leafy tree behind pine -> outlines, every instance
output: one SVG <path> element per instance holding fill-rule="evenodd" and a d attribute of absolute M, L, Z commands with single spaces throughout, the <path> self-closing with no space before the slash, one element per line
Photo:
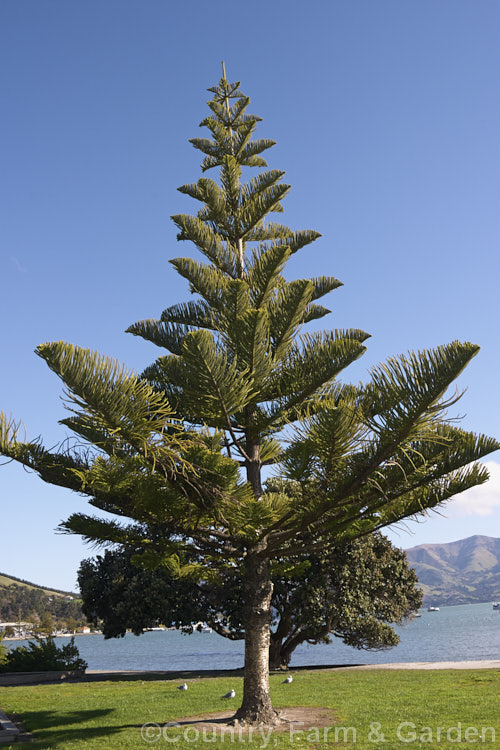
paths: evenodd
<path fill-rule="evenodd" d="M 336 377 L 364 352 L 367 334 L 357 329 L 307 333 L 302 327 L 328 314 L 319 301 L 341 283 L 331 276 L 288 281 L 283 273 L 288 260 L 319 238 L 313 230 L 294 231 L 268 217 L 282 211 L 282 202 L 289 190 L 281 171 L 268 169 L 263 155 L 274 141 L 253 138 L 259 117 L 248 113 L 249 98 L 224 78 L 210 92 L 209 115 L 202 123 L 210 135 L 190 142 L 203 153 L 202 172 L 216 171 L 216 179 L 204 176 L 180 190 L 200 203 L 198 213 L 174 216 L 179 240 L 192 242 L 205 259 L 179 258 L 171 262 L 178 273 L 187 280 L 194 299 L 168 307 L 159 319 L 135 324 L 129 330 L 168 350 L 139 379 L 110 359 L 62 342 L 41 345 L 36 351 L 64 381 L 72 415 L 62 422 L 91 446 L 84 450 L 47 451 L 39 442 L 21 442 L 18 424 L 4 417 L 0 437 L 1 452 L 36 470 L 44 480 L 88 495 L 90 504 L 115 516 L 110 520 L 75 512 L 61 527 L 91 541 L 143 548 L 142 564 L 164 565 L 173 575 L 219 581 L 233 574 L 244 581 L 245 615 L 245 669 L 243 701 L 236 715 L 241 721 L 273 723 L 279 720 L 269 697 L 268 665 L 273 570 L 289 558 L 297 559 L 362 536 L 430 508 L 487 479 L 487 471 L 475 462 L 500 446 L 493 439 L 468 433 L 445 421 L 446 391 L 479 349 L 475 344 L 454 342 L 436 349 L 393 358 L 372 370 L 366 386 L 340 385 Z M 262 468 L 273 466 L 282 483 L 279 491 L 263 492 Z M 264 168 L 244 183 L 243 170 Z"/>
<path fill-rule="evenodd" d="M 377 532 L 363 538 L 325 550 L 321 555 L 312 554 L 286 571 L 276 571 L 272 577 L 273 589 L 271 604 L 273 614 L 269 653 L 270 669 L 283 669 L 288 667 L 293 652 L 302 643 L 331 643 L 331 635 L 358 649 L 383 650 L 398 645 L 399 637 L 390 624 L 402 624 L 416 612 L 423 602 L 415 572 L 408 564 L 404 552 L 394 547 L 387 538 Z M 102 629 L 105 638 L 123 637 L 129 629 L 137 635 L 159 624 L 174 625 L 187 633 L 193 632 L 193 623 L 205 622 L 218 634 L 234 641 L 245 638 L 245 614 L 242 581 L 230 575 L 218 583 L 174 578 L 163 568 L 152 570 L 138 567 L 131 562 L 132 550 L 107 550 L 105 554 L 82 561 L 78 573 L 78 581 L 83 600 L 82 607 L 90 622 Z"/>

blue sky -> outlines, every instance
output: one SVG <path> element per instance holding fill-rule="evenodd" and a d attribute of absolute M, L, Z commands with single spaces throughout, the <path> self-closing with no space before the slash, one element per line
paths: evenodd
<path fill-rule="evenodd" d="M 29 438 L 41 434 L 49 447 L 66 436 L 56 421 L 64 416 L 59 381 L 32 352 L 39 342 L 62 339 L 112 355 L 139 371 L 160 353 L 155 347 L 124 332 L 130 322 L 159 315 L 164 307 L 187 298 L 187 289 L 167 261 L 195 251 L 177 244 L 170 214 L 195 211 L 192 201 L 175 190 L 179 185 L 198 179 L 200 156 L 189 144 L 206 112 L 207 87 L 218 82 L 224 58 L 230 80 L 240 80 L 254 112 L 264 118 L 258 134 L 278 141 L 268 160 L 271 167 L 285 169 L 293 190 L 286 200 L 284 221 L 294 228 L 316 228 L 324 236 L 290 264 L 290 276 L 334 274 L 345 286 L 331 295 L 330 327 L 361 327 L 372 334 L 366 356 L 347 373 L 351 381 L 364 378 L 369 367 L 391 355 L 461 339 L 477 342 L 482 350 L 459 380 L 467 391 L 453 413 L 462 415 L 462 427 L 500 437 L 498 321 L 499 317 L 500 7 L 496 0 L 351 0 L 299 3 L 294 0 L 254 3 L 135 1 L 4 0 L 0 5 L 1 208 L 0 249 L 2 325 L 1 329 L 0 408 L 24 421 Z M 79 539 L 54 534 L 57 524 L 73 511 L 87 509 L 83 498 L 45 484 L 15 464 L 0 467 L 0 571 L 62 588 L 74 588 L 78 562 L 92 553 Z M 491 456 L 492 482 L 449 504 L 443 513 L 392 535 L 403 548 L 427 542 L 445 542 L 475 534 L 500 536 L 500 455 Z"/>

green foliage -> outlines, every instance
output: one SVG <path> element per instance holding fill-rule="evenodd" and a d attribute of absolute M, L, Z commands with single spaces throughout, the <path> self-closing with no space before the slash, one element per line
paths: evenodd
<path fill-rule="evenodd" d="M 349 646 L 366 650 L 383 650 L 397 645 L 399 639 L 391 624 L 402 624 L 416 612 L 422 603 L 422 596 L 417 584 L 416 574 L 408 565 L 404 552 L 396 548 L 382 534 L 376 533 L 352 542 L 326 548 L 321 555 L 312 552 L 308 559 L 308 565 L 277 577 L 274 581 L 273 602 L 276 626 L 271 634 L 271 660 L 274 667 L 288 666 L 293 651 L 302 643 L 330 643 L 332 636 L 340 638 Z"/>
<path fill-rule="evenodd" d="M 47 590 L 31 584 L 24 583 L 11 577 L 2 577 L 5 583 L 0 581 L 0 621 L 9 622 L 25 621 L 32 622 L 42 618 L 46 612 L 50 613 L 54 620 L 59 626 L 63 627 L 68 619 L 72 618 L 83 624 L 83 615 L 78 598 L 69 599 L 63 595 L 58 595 L 58 592 Z"/>
<path fill-rule="evenodd" d="M 202 204 L 197 214 L 173 216 L 181 240 L 191 240 L 206 259 L 204 263 L 187 258 L 174 259 L 173 266 L 188 281 L 196 299 L 168 307 L 158 321 L 142 321 L 128 329 L 168 349 L 140 378 L 109 358 L 62 342 L 41 345 L 36 351 L 64 382 L 70 417 L 62 421 L 78 436 L 79 443 L 58 453 L 46 450 L 39 441 L 25 442 L 20 437 L 20 425 L 2 415 L 0 422 L 0 451 L 38 472 L 43 479 L 87 495 L 92 505 L 123 520 L 106 520 L 77 512 L 61 528 L 92 541 L 142 548 L 144 560 L 166 562 L 181 574 L 195 575 L 200 563 L 215 572 L 264 540 L 269 559 L 308 552 L 320 529 L 339 541 L 354 539 L 401 519 L 421 513 L 487 478 L 487 472 L 474 462 L 499 447 L 495 440 L 461 431 L 446 424 L 446 391 L 479 348 L 459 342 L 393 359 L 373 370 L 367 385 L 339 387 L 335 378 L 364 351 L 368 334 L 358 330 L 300 333 L 304 324 L 329 312 L 316 302 L 341 284 L 334 277 L 289 280 L 283 275 L 288 259 L 314 242 L 320 234 L 268 221 L 290 188 L 281 182 L 284 172 L 272 168 L 243 183 L 243 169 L 267 166 L 261 156 L 274 142 L 253 139 L 259 118 L 247 113 L 249 99 L 239 92 L 239 85 L 222 80 L 211 90 L 210 116 L 203 121 L 212 137 L 192 141 L 205 155 L 203 171 L 218 167 L 219 181 L 204 177 L 180 190 Z M 260 479 L 263 465 L 274 465 L 285 484 L 282 494 L 264 494 Z M 189 550 L 183 569 L 175 561 Z"/>
<path fill-rule="evenodd" d="M 105 638 L 123 637 L 129 629 L 138 636 L 146 629 L 160 624 L 186 626 L 201 619 L 197 583 L 175 577 L 164 565 L 157 570 L 133 565 L 134 555 L 129 551 L 124 552 L 107 550 L 102 556 L 82 561 L 78 573 L 78 581 L 83 601 L 83 610 L 89 621 L 100 627 Z"/>
<path fill-rule="evenodd" d="M 6 660 L 6 656 L 7 652 L 5 644 L 3 642 L 4 636 L 5 638 L 5 634 L 4 632 L 0 632 L 0 671 L 2 670 L 2 666 Z"/>
<path fill-rule="evenodd" d="M 447 391 L 479 349 L 475 344 L 458 342 L 393 358 L 372 371 L 368 384 L 339 387 L 336 378 L 365 351 L 366 333 L 357 329 L 307 334 L 301 329 L 310 321 L 323 318 L 329 310 L 317 302 L 341 284 L 333 277 L 288 280 L 285 264 L 295 252 L 304 252 L 320 235 L 312 230 L 295 230 L 268 219 L 281 211 L 290 186 L 282 182 L 283 171 L 269 169 L 263 155 L 275 142 L 254 137 L 259 117 L 248 113 L 249 98 L 223 77 L 211 91 L 210 113 L 201 124 L 210 134 L 191 143 L 204 154 L 202 172 L 217 168 L 216 180 L 204 177 L 180 190 L 202 205 L 195 215 L 174 215 L 179 240 L 192 242 L 205 261 L 182 257 L 171 261 L 176 271 L 187 280 L 195 300 L 167 307 L 159 320 L 138 322 L 128 329 L 167 349 L 139 378 L 109 358 L 62 342 L 41 345 L 37 352 L 64 382 L 71 417 L 63 423 L 77 434 L 77 443 L 57 452 L 47 451 L 39 441 L 25 442 L 20 436 L 20 425 L 0 414 L 0 453 L 36 471 L 43 480 L 88 495 L 90 504 L 120 520 L 74 513 L 60 528 L 97 544 L 114 543 L 133 550 L 149 565 L 166 565 L 178 575 L 221 582 L 230 570 L 259 571 L 260 584 L 244 588 L 248 618 L 262 612 L 261 635 L 269 624 L 270 562 L 302 557 L 369 534 L 399 520 L 423 514 L 463 491 L 487 480 L 488 473 L 477 461 L 500 447 L 495 440 L 449 426 Z M 265 493 L 262 484 L 262 466 L 271 465 L 284 484 L 282 491 Z M 243 177 L 248 167 L 265 169 L 244 183 Z"/>
<path fill-rule="evenodd" d="M 49 636 L 45 638 L 38 638 L 34 641 L 30 641 L 26 646 L 22 646 L 9 650 L 0 666 L 0 672 L 27 672 L 68 670 L 85 671 L 88 665 L 80 656 L 73 637 L 71 638 L 69 643 L 58 648 L 53 638 Z"/>
<path fill-rule="evenodd" d="M 401 624 L 420 607 L 422 598 L 414 571 L 408 566 L 404 552 L 392 546 L 388 539 L 378 533 L 360 540 L 324 550 L 320 556 L 312 552 L 306 561 L 291 558 L 276 561 L 272 567 L 273 593 L 271 602 L 273 611 L 270 654 L 272 667 L 280 668 L 288 664 L 294 650 L 302 643 L 328 643 L 332 634 L 355 648 L 371 650 L 390 648 L 398 643 L 399 639 L 390 624 Z M 244 580 L 240 571 L 237 577 L 229 570 L 224 580 L 215 582 L 180 580 L 163 567 L 155 570 L 135 567 L 131 552 L 106 551 L 105 555 L 82 561 L 78 574 L 84 612 L 90 620 L 101 627 L 106 637 L 121 637 L 130 629 L 137 635 L 158 623 L 171 624 L 191 633 L 193 622 L 205 621 L 220 635 L 235 640 L 245 638 Z"/>

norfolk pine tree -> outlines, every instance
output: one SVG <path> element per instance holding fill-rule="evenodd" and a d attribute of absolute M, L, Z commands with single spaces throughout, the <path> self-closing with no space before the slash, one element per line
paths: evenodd
<path fill-rule="evenodd" d="M 259 118 L 247 113 L 249 99 L 223 77 L 211 91 L 210 114 L 202 123 L 211 136 L 190 141 L 204 154 L 201 171 L 218 170 L 218 180 L 204 177 L 179 189 L 202 204 L 196 215 L 174 215 L 179 240 L 191 240 L 206 262 L 180 257 L 171 263 L 188 282 L 195 299 L 166 308 L 159 320 L 141 321 L 128 330 L 168 350 L 140 378 L 100 355 L 61 342 L 39 346 L 37 352 L 63 380 L 72 416 L 62 422 L 76 433 L 78 443 L 57 452 L 47 451 L 39 441 L 22 442 L 19 425 L 4 417 L 0 437 L 1 452 L 38 472 L 42 479 L 88 495 L 90 504 L 115 516 L 110 520 L 77 512 L 60 527 L 94 542 L 144 550 L 137 558 L 145 565 L 163 565 L 175 575 L 214 581 L 241 576 L 245 593 L 245 664 L 243 702 L 234 718 L 245 722 L 273 724 L 280 720 L 270 701 L 268 671 L 273 570 L 293 571 L 295 562 L 334 543 L 352 540 L 405 518 L 418 515 L 488 478 L 486 470 L 475 461 L 500 447 L 494 439 L 465 432 L 446 421 L 446 391 L 479 349 L 477 345 L 459 342 L 395 358 L 373 369 L 365 386 L 339 385 L 336 377 L 365 351 L 366 332 L 355 330 L 301 333 L 303 326 L 330 312 L 317 302 L 341 283 L 331 276 L 287 281 L 283 273 L 288 259 L 320 237 L 314 230 L 294 231 L 267 218 L 282 209 L 281 203 L 290 189 L 279 170 L 265 170 L 244 183 L 243 168 L 267 168 L 263 155 L 274 141 L 253 138 Z M 262 467 L 273 467 L 280 480 L 275 491 L 263 491 Z"/>

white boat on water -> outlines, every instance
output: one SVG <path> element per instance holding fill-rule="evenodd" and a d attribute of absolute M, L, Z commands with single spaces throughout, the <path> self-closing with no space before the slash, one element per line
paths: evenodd
<path fill-rule="evenodd" d="M 500 610 L 500 602 L 493 602 L 492 607 L 493 605 L 493 609 L 495 609 Z"/>
<path fill-rule="evenodd" d="M 437 612 L 439 611 L 439 607 L 431 606 L 429 606 L 427 611 L 430 612 Z"/>

